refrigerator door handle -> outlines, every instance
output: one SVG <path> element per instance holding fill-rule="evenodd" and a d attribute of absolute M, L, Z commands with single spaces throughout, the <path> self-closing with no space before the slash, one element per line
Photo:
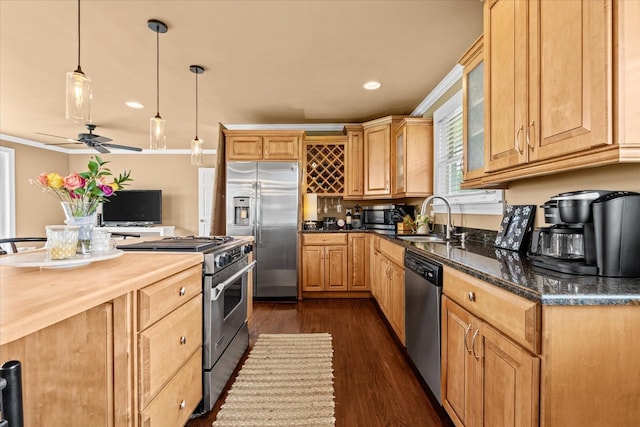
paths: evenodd
<path fill-rule="evenodd" d="M 257 245 L 259 248 L 262 244 L 262 223 L 263 219 L 262 206 L 263 205 L 262 198 L 262 192 L 261 183 L 257 182 L 256 185 L 256 230 L 256 235 Z"/>

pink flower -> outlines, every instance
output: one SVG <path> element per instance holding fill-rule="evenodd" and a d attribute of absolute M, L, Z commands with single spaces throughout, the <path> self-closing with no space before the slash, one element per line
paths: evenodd
<path fill-rule="evenodd" d="M 64 187 L 68 189 L 69 190 L 73 190 L 84 187 L 86 180 L 77 173 L 72 173 L 64 178 Z"/>
<path fill-rule="evenodd" d="M 38 182 L 44 186 L 48 186 L 48 181 L 47 174 L 46 172 L 42 172 L 37 178 Z"/>
<path fill-rule="evenodd" d="M 102 185 L 104 186 L 100 186 L 100 187 L 104 194 L 104 196 L 108 197 L 112 195 L 114 192 L 113 188 L 109 185 Z"/>

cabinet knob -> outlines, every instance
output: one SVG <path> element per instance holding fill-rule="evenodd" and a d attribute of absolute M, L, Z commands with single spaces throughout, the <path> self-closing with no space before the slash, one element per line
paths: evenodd
<path fill-rule="evenodd" d="M 472 291 L 471 291 L 468 293 L 468 297 L 471 302 L 474 302 L 476 298 L 475 297 L 475 293 Z"/>
<path fill-rule="evenodd" d="M 180 343 L 181 345 L 185 345 L 187 341 L 186 337 L 185 336 L 181 336 L 180 339 Z"/>
<path fill-rule="evenodd" d="M 179 409 L 181 410 L 185 408 L 186 406 L 186 401 L 184 400 L 182 400 L 179 405 Z"/>
<path fill-rule="evenodd" d="M 186 292 L 186 288 L 185 287 L 181 287 L 179 291 L 179 296 L 184 296 Z"/>

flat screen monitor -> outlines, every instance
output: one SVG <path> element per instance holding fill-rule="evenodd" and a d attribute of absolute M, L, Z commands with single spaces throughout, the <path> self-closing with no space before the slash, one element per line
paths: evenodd
<path fill-rule="evenodd" d="M 117 192 L 114 196 L 109 197 L 108 202 L 103 203 L 102 208 L 102 223 L 107 226 L 144 226 L 162 223 L 162 190 L 122 190 Z"/>

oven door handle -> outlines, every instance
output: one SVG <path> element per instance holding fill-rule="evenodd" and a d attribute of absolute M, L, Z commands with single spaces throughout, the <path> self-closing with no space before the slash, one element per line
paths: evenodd
<path fill-rule="evenodd" d="M 244 268 L 213 288 L 213 291 L 211 295 L 211 301 L 216 301 L 228 286 L 232 284 L 236 279 L 240 277 L 253 268 L 257 264 L 257 260 L 254 260 Z"/>

